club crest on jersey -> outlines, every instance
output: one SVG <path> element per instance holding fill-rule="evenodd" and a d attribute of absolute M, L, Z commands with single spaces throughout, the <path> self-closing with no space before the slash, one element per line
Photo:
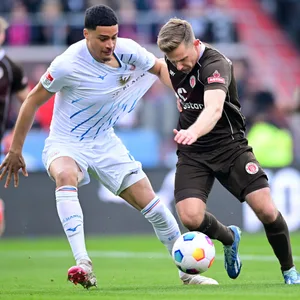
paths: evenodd
<path fill-rule="evenodd" d="M 195 87 L 196 83 L 196 78 L 194 75 L 190 77 L 190 82 L 189 80 L 190 84 L 190 85 L 193 89 Z"/>
<path fill-rule="evenodd" d="M 257 164 L 253 162 L 250 162 L 246 164 L 245 169 L 247 173 L 252 175 L 257 173 L 259 169 L 259 168 Z"/>
<path fill-rule="evenodd" d="M 223 77 L 222 78 L 220 74 L 216 69 L 212 75 L 212 77 L 208 77 L 207 82 L 208 80 L 208 84 L 215 83 L 220 83 L 225 84 L 225 79 Z"/>
<path fill-rule="evenodd" d="M 119 79 L 119 81 L 120 85 L 124 85 L 131 79 L 131 75 L 123 75 L 125 76 L 121 76 Z"/>
<path fill-rule="evenodd" d="M 54 79 L 50 73 L 51 72 L 47 71 L 44 76 L 43 80 L 43 84 L 46 86 L 50 86 L 50 85 Z"/>

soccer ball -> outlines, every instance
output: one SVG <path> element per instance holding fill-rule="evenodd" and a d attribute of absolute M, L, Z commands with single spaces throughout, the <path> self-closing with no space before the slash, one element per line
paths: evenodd
<path fill-rule="evenodd" d="M 182 271 L 188 274 L 199 274 L 204 272 L 208 270 L 212 265 L 214 261 L 215 257 L 215 247 L 211 239 L 206 235 L 200 232 L 195 232 L 191 231 L 183 234 L 178 238 L 174 244 L 172 251 L 172 256 L 175 263 L 178 268 Z"/>

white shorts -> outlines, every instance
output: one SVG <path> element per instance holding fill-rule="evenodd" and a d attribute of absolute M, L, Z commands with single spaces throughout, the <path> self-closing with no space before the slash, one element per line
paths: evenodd
<path fill-rule="evenodd" d="M 42 160 L 49 175 L 49 169 L 50 165 L 56 158 L 65 156 L 70 157 L 76 162 L 81 170 L 83 175 L 79 182 L 79 187 L 90 182 L 90 175 L 92 175 L 113 193 L 117 195 L 130 186 L 147 176 L 142 170 L 141 163 L 135 160 L 121 141 L 115 134 L 111 132 L 100 137 L 96 141 L 84 143 L 78 142 L 72 142 L 64 143 L 56 138 L 50 137 L 46 139 L 45 145 L 42 156 Z"/>

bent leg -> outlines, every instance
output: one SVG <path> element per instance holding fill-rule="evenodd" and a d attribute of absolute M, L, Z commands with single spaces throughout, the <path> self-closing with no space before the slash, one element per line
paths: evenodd
<path fill-rule="evenodd" d="M 174 243 L 181 234 L 178 224 L 172 213 L 170 211 L 166 206 L 155 194 L 147 177 L 145 177 L 121 192 L 120 196 L 137 209 L 141 211 L 145 218 L 151 223 L 158 238 L 165 246 L 170 254 L 171 256 Z M 186 274 L 179 270 L 179 276 L 184 284 L 218 284 L 218 282 L 210 278 L 198 275 L 192 275 Z"/>
<path fill-rule="evenodd" d="M 234 238 L 232 230 L 217 220 L 215 216 L 208 212 L 206 212 L 206 204 L 201 199 L 197 198 L 186 198 L 186 199 L 179 201 L 176 205 L 177 212 L 181 221 L 185 227 L 192 231 L 197 231 L 201 232 L 205 234 L 212 239 L 215 239 L 219 241 L 224 245 L 232 245 Z"/>
<path fill-rule="evenodd" d="M 120 196 L 130 204 L 141 212 L 147 220 L 151 223 L 158 238 L 166 247 L 171 254 L 172 248 L 174 243 L 181 233 L 178 225 L 176 220 L 173 215 L 165 205 L 160 200 L 155 194 L 149 181 L 147 177 L 145 177 L 121 192 Z"/>

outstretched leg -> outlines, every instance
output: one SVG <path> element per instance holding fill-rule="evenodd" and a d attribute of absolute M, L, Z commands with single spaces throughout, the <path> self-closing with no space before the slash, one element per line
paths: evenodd
<path fill-rule="evenodd" d="M 181 234 L 178 224 L 172 213 L 170 211 L 160 200 L 155 194 L 148 179 L 144 178 L 123 191 L 120 196 L 140 211 L 150 223 L 151 223 L 158 238 L 166 247 L 169 253 L 171 254 L 174 243 Z M 213 279 L 198 275 L 189 275 L 180 271 L 179 275 L 184 284 L 219 284 Z"/>

